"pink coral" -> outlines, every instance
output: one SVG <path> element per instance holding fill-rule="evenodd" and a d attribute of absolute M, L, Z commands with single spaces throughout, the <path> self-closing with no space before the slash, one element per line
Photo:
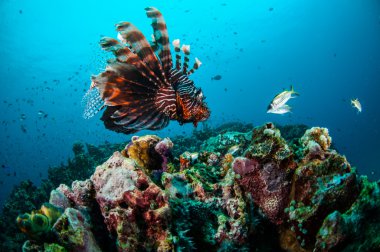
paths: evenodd
<path fill-rule="evenodd" d="M 113 156 L 105 163 L 97 168 L 94 174 L 91 178 L 93 182 L 96 193 L 96 199 L 99 205 L 107 226 L 111 232 L 116 232 L 118 237 L 118 245 L 120 250 L 124 250 L 128 246 L 129 250 L 138 250 L 138 247 L 144 244 L 145 248 L 157 249 L 170 246 L 168 242 L 170 234 L 166 224 L 169 213 L 168 204 L 168 200 L 164 192 L 155 184 L 150 179 L 142 170 L 137 168 L 134 160 L 123 157 L 119 152 L 115 152 Z M 139 223 L 145 223 L 140 226 Z"/>
<path fill-rule="evenodd" d="M 57 234 L 59 238 L 63 245 L 72 249 L 72 251 L 85 252 L 91 251 L 96 252 L 100 252 L 101 250 L 96 241 L 94 235 L 91 230 L 91 226 L 89 223 L 89 219 L 80 211 L 76 209 L 72 208 L 67 208 L 60 218 L 54 223 L 53 229 Z"/>
<path fill-rule="evenodd" d="M 276 163 L 272 162 L 265 163 L 260 165 L 255 159 L 240 158 L 235 159 L 233 163 L 233 168 L 235 172 L 241 175 L 241 177 L 238 181 L 245 191 L 250 192 L 255 202 L 269 219 L 276 224 L 281 224 L 282 222 L 283 212 L 287 204 L 290 190 L 290 184 L 287 178 L 287 172 Z"/>
<path fill-rule="evenodd" d="M 207 160 L 207 165 L 212 166 L 216 166 L 219 162 L 219 156 L 221 156 L 216 153 L 210 153 Z"/>
<path fill-rule="evenodd" d="M 234 172 L 242 176 L 252 172 L 256 170 L 257 169 L 259 165 L 258 161 L 254 159 L 250 159 L 242 157 L 239 157 L 235 158 L 232 164 L 232 165 Z"/>

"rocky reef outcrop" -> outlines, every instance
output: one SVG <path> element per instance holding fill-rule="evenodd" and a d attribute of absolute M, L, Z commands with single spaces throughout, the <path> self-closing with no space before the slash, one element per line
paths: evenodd
<path fill-rule="evenodd" d="M 24 251 L 321 251 L 380 251 L 380 195 L 379 182 L 371 182 L 364 176 L 359 176 L 344 157 L 331 148 L 332 141 L 327 129 L 316 127 L 306 130 L 303 135 L 287 133 L 286 141 L 279 130 L 271 122 L 246 132 L 232 131 L 222 131 L 207 138 L 203 133 L 203 142 L 197 148 L 189 148 L 180 154 L 175 150 L 177 142 L 151 135 L 132 138 L 125 148 L 116 152 L 105 162 L 97 167 L 93 174 L 86 180 L 73 182 L 71 186 L 63 184 L 51 192 L 50 201 L 33 213 L 20 215 L 17 223 L 21 230 L 28 234 L 29 239 L 23 246 Z"/>

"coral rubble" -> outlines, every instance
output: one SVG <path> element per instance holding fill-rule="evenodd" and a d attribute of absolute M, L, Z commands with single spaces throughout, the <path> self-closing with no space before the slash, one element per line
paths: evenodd
<path fill-rule="evenodd" d="M 305 126 L 282 127 L 287 139 L 281 136 L 282 132 L 271 123 L 239 133 L 239 126 L 230 131 L 223 129 L 216 134 L 209 128 L 194 135 L 200 139 L 187 149 L 180 145 L 181 152 L 176 149 L 177 141 L 151 135 L 133 138 L 121 152 L 117 151 L 105 162 L 99 166 L 87 180 L 73 182 L 71 187 L 63 184 L 51 192 L 49 209 L 56 210 L 56 214 L 50 215 L 41 210 L 19 216 L 19 226 L 29 237 L 22 248 L 26 251 L 200 251 L 380 251 L 380 193 L 379 182 L 371 182 L 356 173 L 345 158 L 331 148 L 331 139 L 326 128 L 313 127 L 300 135 Z M 182 143 L 190 144 L 182 138 L 176 138 Z M 36 224 L 36 215 L 43 219 Z"/>

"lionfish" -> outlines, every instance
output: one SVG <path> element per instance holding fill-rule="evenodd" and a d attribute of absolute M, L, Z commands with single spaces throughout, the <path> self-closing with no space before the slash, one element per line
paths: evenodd
<path fill-rule="evenodd" d="M 84 98 L 86 105 L 84 113 L 84 118 L 90 118 L 105 107 L 105 110 L 101 118 L 106 128 L 118 132 L 127 134 L 139 131 L 144 129 L 155 130 L 161 129 L 167 126 L 170 120 L 176 120 L 181 124 L 192 122 L 196 127 L 198 122 L 203 121 L 209 118 L 210 112 L 205 101 L 205 97 L 200 88 L 196 88 L 193 81 L 188 78 L 202 64 L 196 57 L 193 67 L 189 70 L 189 63 L 190 45 L 184 45 L 180 48 L 179 38 L 173 41 L 176 57 L 175 68 L 173 64 L 166 24 L 161 13 L 155 8 L 149 6 L 146 10 L 147 17 L 151 19 L 153 30 L 152 41 L 148 42 L 144 35 L 131 22 L 119 22 L 116 26 L 118 40 L 107 37 L 102 38 L 100 42 L 102 49 L 113 53 L 115 58 L 108 60 L 105 71 L 96 76 L 91 77 L 91 86 Z M 181 66 L 182 58 L 181 49 L 184 55 L 183 66 Z"/>

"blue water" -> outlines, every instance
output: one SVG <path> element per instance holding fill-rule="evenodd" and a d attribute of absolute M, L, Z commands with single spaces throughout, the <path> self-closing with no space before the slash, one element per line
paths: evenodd
<path fill-rule="evenodd" d="M 24 179 L 30 179 L 37 184 L 46 176 L 48 165 L 58 165 L 72 155 L 71 150 L 73 142 L 81 141 L 97 144 L 107 142 L 127 142 L 131 137 L 106 130 L 99 119 L 100 114 L 89 120 L 83 119 L 81 101 L 83 95 L 90 84 L 90 76 L 103 71 L 105 60 L 112 56 L 104 53 L 97 44 L 101 36 L 117 37 L 113 25 L 120 21 L 131 21 L 149 37 L 152 32 L 149 19 L 145 15 L 144 6 L 154 6 L 161 10 L 166 20 L 171 40 L 180 38 L 182 43 L 191 44 L 191 57 L 197 57 L 204 63 L 192 77 L 198 87 L 202 87 L 212 114 L 208 122 L 212 125 L 234 120 L 260 125 L 268 121 L 284 124 L 302 123 L 307 125 L 328 127 L 336 147 L 362 173 L 373 179 L 380 178 L 378 157 L 380 137 L 379 133 L 380 55 L 380 0 L 329 0 L 307 1 L 301 0 L 197 1 L 111 1 L 94 1 L 0 0 L 0 71 L 1 81 L 0 104 L 1 108 L 0 119 L 0 165 L 0 202 L 5 199 L 13 185 Z M 266 109 L 273 96 L 291 85 L 302 95 L 288 103 L 293 107 L 293 113 L 286 115 L 267 114 Z M 163 136 L 178 134 L 191 134 L 193 125 L 179 126 L 177 122 L 171 122 L 168 128 L 153 133 Z M 360 98 L 364 111 L 359 114 L 350 105 L 351 98 Z M 210 80 L 214 75 L 222 75 L 222 80 Z"/>

